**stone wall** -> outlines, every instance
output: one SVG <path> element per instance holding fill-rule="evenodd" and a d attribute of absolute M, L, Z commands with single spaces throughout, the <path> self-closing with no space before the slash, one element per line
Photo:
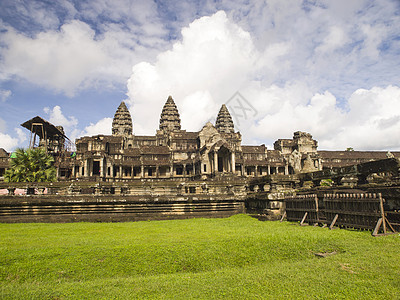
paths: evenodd
<path fill-rule="evenodd" d="M 102 222 L 177 219 L 199 217 L 226 217 L 236 214 L 245 212 L 244 199 L 244 184 L 240 182 L 213 181 L 167 182 L 155 182 L 115 183 L 111 184 L 82 182 L 66 183 L 60 182 L 46 185 L 20 184 L 14 184 L 6 187 L 10 194 L 0 196 L 0 222 L 75 222 L 79 221 Z M 21 195 L 10 195 L 17 190 L 26 192 Z M 4 184 L 0 186 L 0 191 L 5 189 Z"/>

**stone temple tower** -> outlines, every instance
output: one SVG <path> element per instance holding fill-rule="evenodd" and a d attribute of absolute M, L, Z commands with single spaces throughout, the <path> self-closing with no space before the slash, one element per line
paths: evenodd
<path fill-rule="evenodd" d="M 162 112 L 160 118 L 160 123 L 159 128 L 161 131 L 168 132 L 179 130 L 181 129 L 180 120 L 180 118 L 177 107 L 173 100 L 171 96 L 169 96 L 162 110 Z"/>
<path fill-rule="evenodd" d="M 132 135 L 133 128 L 131 115 L 124 102 L 125 101 L 122 101 L 117 110 L 114 116 L 114 118 L 112 124 L 112 135 L 117 136 L 125 136 Z"/>
<path fill-rule="evenodd" d="M 216 129 L 221 133 L 234 133 L 234 125 L 230 114 L 225 104 L 223 104 L 218 114 L 216 122 Z"/>

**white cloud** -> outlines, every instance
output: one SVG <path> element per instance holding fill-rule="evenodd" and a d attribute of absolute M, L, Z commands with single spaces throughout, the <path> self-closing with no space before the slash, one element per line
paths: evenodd
<path fill-rule="evenodd" d="M 49 86 L 59 91 L 63 91 L 68 95 L 72 96 L 77 88 L 91 80 L 92 73 L 96 71 L 97 67 L 103 63 L 107 57 L 103 50 L 98 46 L 94 40 L 94 31 L 85 23 L 78 21 L 72 21 L 71 23 L 63 25 L 59 31 L 53 31 L 41 32 L 34 38 L 28 37 L 22 34 L 17 33 L 10 29 L 7 33 L 3 34 L 3 42 L 9 46 L 3 50 L 3 59 L 4 69 L 8 73 L 17 75 L 34 83 L 45 86 Z"/>
<path fill-rule="evenodd" d="M 51 109 L 47 106 L 43 110 L 49 117 L 49 122 L 56 126 L 60 125 L 63 126 L 65 132 L 72 142 L 74 142 L 76 138 L 79 138 L 83 136 L 90 136 L 102 134 L 107 135 L 111 135 L 112 123 L 113 118 L 105 118 L 100 120 L 96 123 L 91 123 L 82 130 L 78 126 L 78 120 L 73 116 L 66 117 L 62 111 L 61 106 L 55 106 Z"/>
<path fill-rule="evenodd" d="M 293 63 L 290 59 L 293 42 L 272 43 L 262 51 L 257 50 L 249 33 L 245 31 L 228 19 L 224 12 L 219 12 L 211 16 L 198 19 L 182 30 L 182 40 L 174 44 L 171 50 L 160 54 L 154 64 L 143 62 L 134 66 L 131 77 L 128 82 L 128 93 L 136 126 L 136 133 L 153 133 L 157 126 L 162 106 L 170 93 L 175 100 L 181 115 L 182 128 L 188 130 L 198 130 L 211 117 L 216 115 L 221 104 L 227 101 L 237 89 L 255 109 L 257 114 L 242 120 L 239 130 L 243 133 L 243 142 L 272 144 L 277 138 L 290 138 L 295 130 L 311 132 L 318 141 L 321 149 L 345 149 L 350 146 L 356 149 L 391 149 L 400 148 L 400 114 L 396 114 L 400 107 L 399 87 L 393 86 L 348 90 L 350 97 L 347 102 L 339 102 L 336 95 L 328 89 L 319 91 L 325 83 L 324 79 L 316 78 L 313 73 L 304 81 L 304 74 L 300 75 L 293 71 Z M 317 56 L 302 60 L 304 69 L 308 66 L 321 74 L 321 67 L 328 54 L 338 58 L 342 52 L 348 53 L 349 29 L 345 26 L 331 26 L 326 29 L 326 34 L 312 50 Z M 344 71 L 349 61 L 347 57 L 344 62 L 337 62 L 339 69 L 326 71 L 329 75 Z M 286 82 L 274 85 L 273 76 L 286 71 Z M 352 51 L 350 59 L 355 59 L 359 53 Z M 359 47 L 357 51 L 365 51 L 365 46 Z M 377 49 L 377 41 L 371 49 Z M 318 11 L 323 15 L 325 11 Z"/>
<path fill-rule="evenodd" d="M 320 149 L 341 150 L 352 147 L 358 150 L 400 149 L 400 87 L 394 86 L 389 86 L 385 88 L 375 87 L 369 90 L 361 89 L 355 91 L 350 97 L 347 110 L 338 109 L 336 98 L 328 91 L 322 94 L 315 94 L 308 103 L 300 103 L 296 104 L 290 100 L 289 92 L 292 87 L 270 89 L 266 91 L 272 101 L 281 103 L 277 110 L 273 110 L 260 118 L 247 133 L 255 140 L 273 140 L 279 138 L 290 138 L 293 132 L 299 130 L 310 132 L 319 142 Z M 278 99 L 287 99 L 282 101 Z"/>
<path fill-rule="evenodd" d="M 0 50 L 4 60 L 1 63 L 3 71 L 3 77 L 15 75 L 28 81 L 65 94 L 71 97 L 79 90 L 91 87 L 102 88 L 108 88 L 125 81 L 129 75 L 130 67 L 140 58 L 145 59 L 155 55 L 157 48 L 163 46 L 162 42 L 148 38 L 144 38 L 139 42 L 138 37 L 133 35 L 117 26 L 109 25 L 106 32 L 99 38 L 95 38 L 95 32 L 90 26 L 83 22 L 75 20 L 61 26 L 60 30 L 51 30 L 39 33 L 34 37 L 29 37 L 10 29 L 2 35 L 2 42 L 8 46 Z M 135 49 L 135 55 L 132 54 Z"/>
<path fill-rule="evenodd" d="M 182 123 L 192 130 L 198 129 L 201 122 L 209 119 L 212 109 L 216 115 L 220 105 L 248 80 L 249 73 L 253 68 L 257 56 L 250 34 L 229 20 L 224 12 L 221 11 L 211 16 L 198 19 L 182 30 L 182 41 L 175 43 L 171 50 L 162 53 L 158 56 L 155 65 L 145 62 L 135 65 L 128 83 L 128 94 L 130 98 L 127 102 L 132 106 L 136 127 L 135 133 L 150 133 L 155 131 L 157 126 L 162 107 L 168 96 L 172 95 L 176 102 L 182 116 Z M 196 121 L 190 126 L 186 118 Z M 148 107 L 152 107 L 160 109 L 155 111 Z"/>
<path fill-rule="evenodd" d="M 13 151 L 15 148 L 20 147 L 25 147 L 27 146 L 23 144 L 27 139 L 26 134 L 19 128 L 15 128 L 15 131 L 18 137 L 14 137 L 9 134 L 8 134 L 1 132 L 4 128 L 0 127 L 0 148 L 2 148 L 9 152 Z M 0 124 L 2 120 L 3 119 L 0 119 Z"/>
<path fill-rule="evenodd" d="M 19 142 L 18 138 L 14 138 L 7 134 L 6 134 L 0 132 L 0 148 L 2 148 L 9 152 L 11 151 L 18 146 Z"/>
<path fill-rule="evenodd" d="M 30 2 L 23 5 L 8 4 L 7 10 L 14 14 L 17 9 L 18 22 L 22 22 L 22 26 L 31 26 L 30 30 L 22 32 L 0 20 L 0 37 L 2 42 L 0 46 L 1 66 L 0 78 L 10 78 L 17 76 L 37 85 L 63 93 L 72 98 L 78 90 L 91 88 L 114 88 L 124 83 L 129 76 L 132 65 L 142 60 L 154 58 L 160 49 L 165 49 L 169 46 L 164 37 L 168 37 L 168 32 L 165 28 L 164 23 L 157 15 L 157 5 L 154 1 L 135 2 L 124 0 L 118 0 L 114 1 L 102 0 L 83 2 L 77 5 L 65 0 L 61 2 L 44 4 Z"/>
<path fill-rule="evenodd" d="M 11 96 L 12 92 L 9 90 L 4 90 L 0 89 L 0 102 L 4 102 Z"/>
<path fill-rule="evenodd" d="M 61 108 L 60 106 L 54 106 L 53 109 L 46 107 L 42 110 L 49 115 L 49 122 L 56 126 L 63 126 L 64 131 L 67 133 L 71 132 L 78 124 L 78 120 L 74 117 L 73 116 L 67 117 L 62 113 Z"/>
<path fill-rule="evenodd" d="M 103 134 L 104 135 L 111 135 L 112 123 L 113 119 L 111 118 L 105 118 L 98 121 L 98 122 L 94 124 L 92 123 L 88 126 L 81 132 L 80 136 L 91 136 Z"/>

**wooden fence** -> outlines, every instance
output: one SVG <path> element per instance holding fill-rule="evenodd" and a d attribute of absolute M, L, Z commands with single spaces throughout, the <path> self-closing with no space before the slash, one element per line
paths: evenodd
<path fill-rule="evenodd" d="M 304 222 L 313 223 L 318 223 L 320 219 L 318 201 L 317 194 L 311 194 L 309 195 L 298 195 L 285 198 L 286 208 L 286 217 L 288 221 L 300 221 L 302 226 Z"/>
<path fill-rule="evenodd" d="M 384 200 L 380 194 L 362 193 L 360 194 L 324 194 L 322 204 L 322 209 L 318 204 L 318 198 L 316 194 L 306 195 L 298 195 L 286 198 L 286 217 L 288 221 L 300 221 L 302 226 L 304 222 L 311 223 L 319 223 L 328 225 L 331 230 L 335 225 L 340 227 L 373 230 L 373 235 L 378 235 L 380 231 L 384 234 L 388 233 L 388 230 L 395 232 L 392 226 L 388 221 L 384 209 Z"/>

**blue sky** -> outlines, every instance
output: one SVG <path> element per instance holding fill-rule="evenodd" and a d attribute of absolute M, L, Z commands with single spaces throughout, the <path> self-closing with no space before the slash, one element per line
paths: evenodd
<path fill-rule="evenodd" d="M 269 148 L 277 138 L 289 138 L 298 130 L 310 132 L 319 142 L 319 148 L 341 150 L 351 147 L 357 150 L 400 150 L 400 1 L 391 0 L 369 1 L 364 0 L 306 1 L 293 0 L 239 1 L 134 1 L 112 0 L 77 1 L 27 1 L 3 0 L 0 5 L 0 146 L 11 152 L 15 147 L 28 145 L 29 132 L 19 125 L 37 114 L 55 124 L 64 126 L 67 135 L 73 140 L 85 135 L 110 134 L 112 118 L 120 102 L 125 100 L 133 118 L 135 134 L 154 134 L 157 129 L 162 106 L 170 94 L 174 98 L 180 112 L 183 130 L 198 131 L 207 121 L 214 120 L 223 102 L 238 119 L 234 121 L 246 144 L 266 144 Z M 243 98 L 227 103 L 237 91 Z M 253 111 L 247 115 L 240 108 L 244 106 Z"/>

